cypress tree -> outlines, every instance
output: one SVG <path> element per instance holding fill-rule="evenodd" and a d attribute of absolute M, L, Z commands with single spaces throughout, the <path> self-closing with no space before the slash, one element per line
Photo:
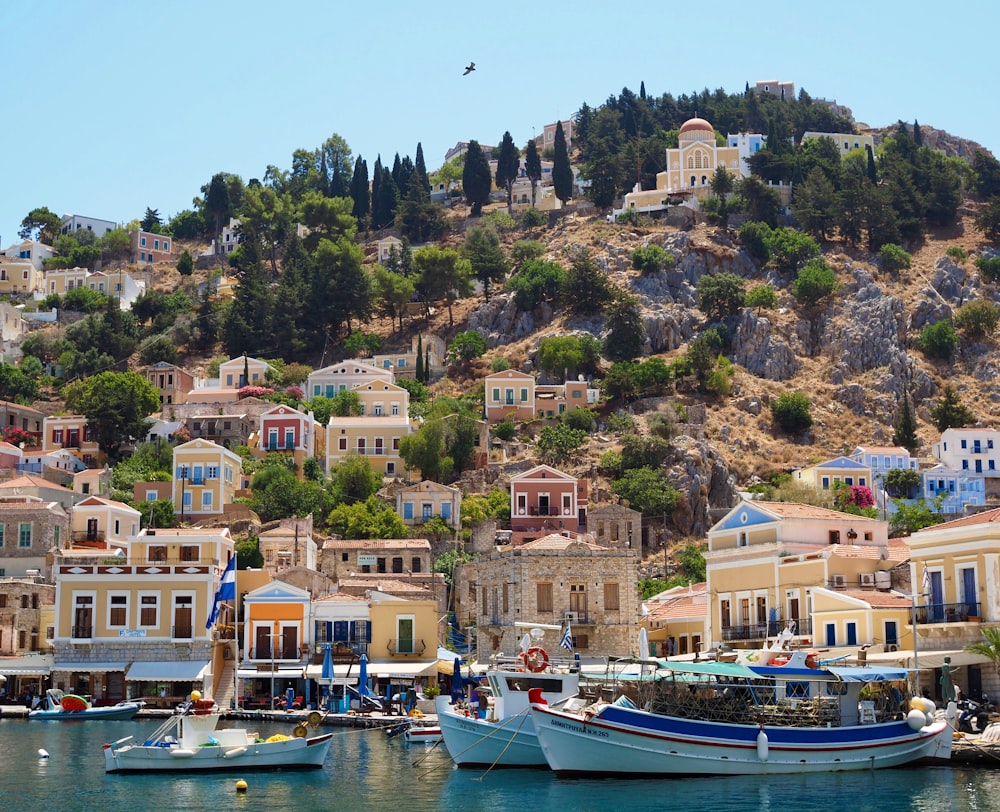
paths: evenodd
<path fill-rule="evenodd" d="M 497 167 L 495 177 L 496 185 L 506 191 L 508 214 L 513 215 L 512 208 L 512 187 L 518 176 L 520 166 L 519 153 L 510 134 L 507 130 L 503 135 L 497 162 Z"/>
<path fill-rule="evenodd" d="M 354 171 L 350 185 L 350 195 L 353 201 L 352 214 L 360 223 L 366 222 L 370 209 L 368 165 L 359 155 L 355 163 Z"/>
<path fill-rule="evenodd" d="M 401 188 L 400 181 L 402 169 L 402 163 L 398 151 L 395 156 L 391 172 L 393 181 L 396 183 L 397 189 Z"/>
<path fill-rule="evenodd" d="M 421 179 L 428 194 L 431 192 L 431 185 L 429 180 L 421 143 L 419 141 L 416 148 L 415 168 L 415 172 L 419 173 Z"/>
<path fill-rule="evenodd" d="M 370 200 L 371 222 L 372 228 L 380 228 L 376 221 L 376 213 L 383 173 L 383 167 L 381 162 L 380 155 L 378 155 L 372 171 Z"/>
<path fill-rule="evenodd" d="M 531 185 L 531 204 L 533 208 L 536 203 L 536 196 L 537 184 L 541 180 L 542 174 L 541 160 L 537 149 L 537 145 L 534 139 L 528 141 L 525 150 L 525 167 L 526 173 Z"/>
<path fill-rule="evenodd" d="M 423 359 L 422 334 L 418 334 L 418 339 L 416 351 L 416 366 L 415 377 L 418 382 L 424 382 L 425 378 L 425 371 Z"/>
<path fill-rule="evenodd" d="M 893 442 L 897 445 L 901 446 L 912 452 L 916 452 L 919 445 L 919 440 L 917 436 L 917 422 L 910 403 L 908 393 L 904 393 L 893 436 Z"/>
<path fill-rule="evenodd" d="M 871 145 L 866 144 L 867 164 L 867 173 L 869 180 L 873 183 L 877 183 L 877 171 L 873 151 Z"/>
<path fill-rule="evenodd" d="M 481 214 L 483 205 L 488 202 L 493 182 L 488 162 L 478 141 L 472 140 L 468 143 L 463 171 L 463 190 L 467 201 L 471 208 L 470 216 L 478 218 Z"/>
<path fill-rule="evenodd" d="M 388 169 L 383 169 L 381 182 L 379 186 L 379 192 L 377 200 L 373 201 L 373 208 L 374 212 L 373 223 L 376 228 L 381 228 L 391 225 L 394 220 L 399 200 L 399 194 L 398 189 Z"/>
<path fill-rule="evenodd" d="M 913 138 L 914 142 L 918 147 L 923 145 L 922 135 L 918 121 L 915 118 L 913 129 Z"/>
<path fill-rule="evenodd" d="M 568 151 L 564 133 L 561 122 L 557 122 L 554 141 L 553 172 L 553 184 L 556 197 L 565 204 L 572 198 L 573 175 L 570 165 Z"/>

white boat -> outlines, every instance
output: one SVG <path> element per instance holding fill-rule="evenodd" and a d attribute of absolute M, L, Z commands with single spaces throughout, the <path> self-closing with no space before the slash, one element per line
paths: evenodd
<path fill-rule="evenodd" d="M 267 769 L 321 768 L 326 758 L 333 734 L 308 737 L 306 725 L 298 725 L 293 736 L 277 735 L 264 739 L 244 728 L 219 728 L 220 712 L 210 700 L 200 700 L 162 724 L 151 736 L 140 744 L 133 742 L 131 736 L 103 746 L 106 772 L 112 773 L 239 771 Z M 318 725 L 319 713 L 310 722 Z"/>
<path fill-rule="evenodd" d="M 121 720 L 128 720 L 133 718 L 145 703 L 137 700 L 120 702 L 114 705 L 93 706 L 87 698 L 72 694 L 66 694 L 58 689 L 48 689 L 40 707 L 29 712 L 28 719 L 64 721 L 88 719 Z"/>
<path fill-rule="evenodd" d="M 408 743 L 413 744 L 417 743 L 432 744 L 436 744 L 442 741 L 442 731 L 439 725 L 412 725 L 404 731 L 404 740 Z"/>
<path fill-rule="evenodd" d="M 436 710 L 443 740 L 453 761 L 461 767 L 520 766 L 546 767 L 545 757 L 538 744 L 529 708 L 529 689 L 539 689 L 543 698 L 552 705 L 578 694 L 580 676 L 572 660 L 549 663 L 547 655 L 542 659 L 533 662 L 546 663 L 540 671 L 527 670 L 523 658 L 494 662 L 486 673 L 488 684 L 480 692 L 488 699 L 486 719 L 475 717 L 465 703 L 451 704 L 450 697 L 445 695 L 436 698 Z"/>
<path fill-rule="evenodd" d="M 639 684 L 639 706 L 627 699 L 558 708 L 533 700 L 531 711 L 538 739 L 549 766 L 558 774 L 657 776 L 791 773 L 856 770 L 898 766 L 921 761 L 947 761 L 951 756 L 952 730 L 947 719 L 933 719 L 934 703 L 918 697 L 907 702 L 905 669 L 821 667 L 804 652 L 795 652 L 782 665 L 773 662 L 759 666 L 719 662 L 685 663 L 658 661 L 650 666 L 653 679 Z"/>

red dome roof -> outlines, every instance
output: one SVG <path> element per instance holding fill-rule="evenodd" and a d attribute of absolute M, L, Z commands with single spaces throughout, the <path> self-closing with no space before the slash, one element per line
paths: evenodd
<path fill-rule="evenodd" d="M 714 128 L 709 122 L 704 119 L 698 117 L 687 120 L 681 127 L 679 133 L 682 134 L 694 131 L 706 131 L 714 135 Z"/>

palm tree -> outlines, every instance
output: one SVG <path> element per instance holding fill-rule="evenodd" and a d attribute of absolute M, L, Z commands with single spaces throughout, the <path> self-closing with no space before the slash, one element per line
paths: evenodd
<path fill-rule="evenodd" d="M 993 665 L 998 677 L 1000 677 L 1000 627 L 992 626 L 988 627 L 984 627 L 980 630 L 984 639 L 979 642 L 967 645 L 963 648 L 966 652 L 978 654 L 988 659 Z"/>

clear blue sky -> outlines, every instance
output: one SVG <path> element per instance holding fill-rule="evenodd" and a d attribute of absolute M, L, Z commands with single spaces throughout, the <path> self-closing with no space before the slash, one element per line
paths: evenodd
<path fill-rule="evenodd" d="M 372 166 L 377 154 L 390 163 L 395 153 L 412 156 L 421 141 L 429 170 L 440 166 L 445 151 L 461 139 L 496 144 L 507 129 L 519 146 L 548 123 L 572 114 L 584 101 L 595 107 L 624 87 L 658 96 L 721 88 L 734 93 L 761 79 L 791 80 L 815 97 L 834 98 L 852 108 L 858 121 L 881 127 L 901 119 L 937 127 L 999 151 L 998 110 L 987 87 L 994 71 L 996 7 L 993 0 L 959 0 L 944 6 L 921 1 L 820 4 L 778 1 L 755 5 L 723 2 L 631 4 L 562 0 L 529 4 L 398 0 L 352 3 L 333 0 L 183 0 L 138 4 L 130 0 L 6 0 L 0 9 L 3 40 L 0 94 L 6 110 L 0 134 L 0 239 L 10 246 L 24 214 L 36 206 L 123 222 L 141 216 L 148 205 L 167 218 L 184 208 L 217 170 L 260 178 L 268 164 L 289 169 L 294 148 L 315 148 L 336 132 Z M 464 78 L 461 70 L 471 59 L 478 70 Z"/>

